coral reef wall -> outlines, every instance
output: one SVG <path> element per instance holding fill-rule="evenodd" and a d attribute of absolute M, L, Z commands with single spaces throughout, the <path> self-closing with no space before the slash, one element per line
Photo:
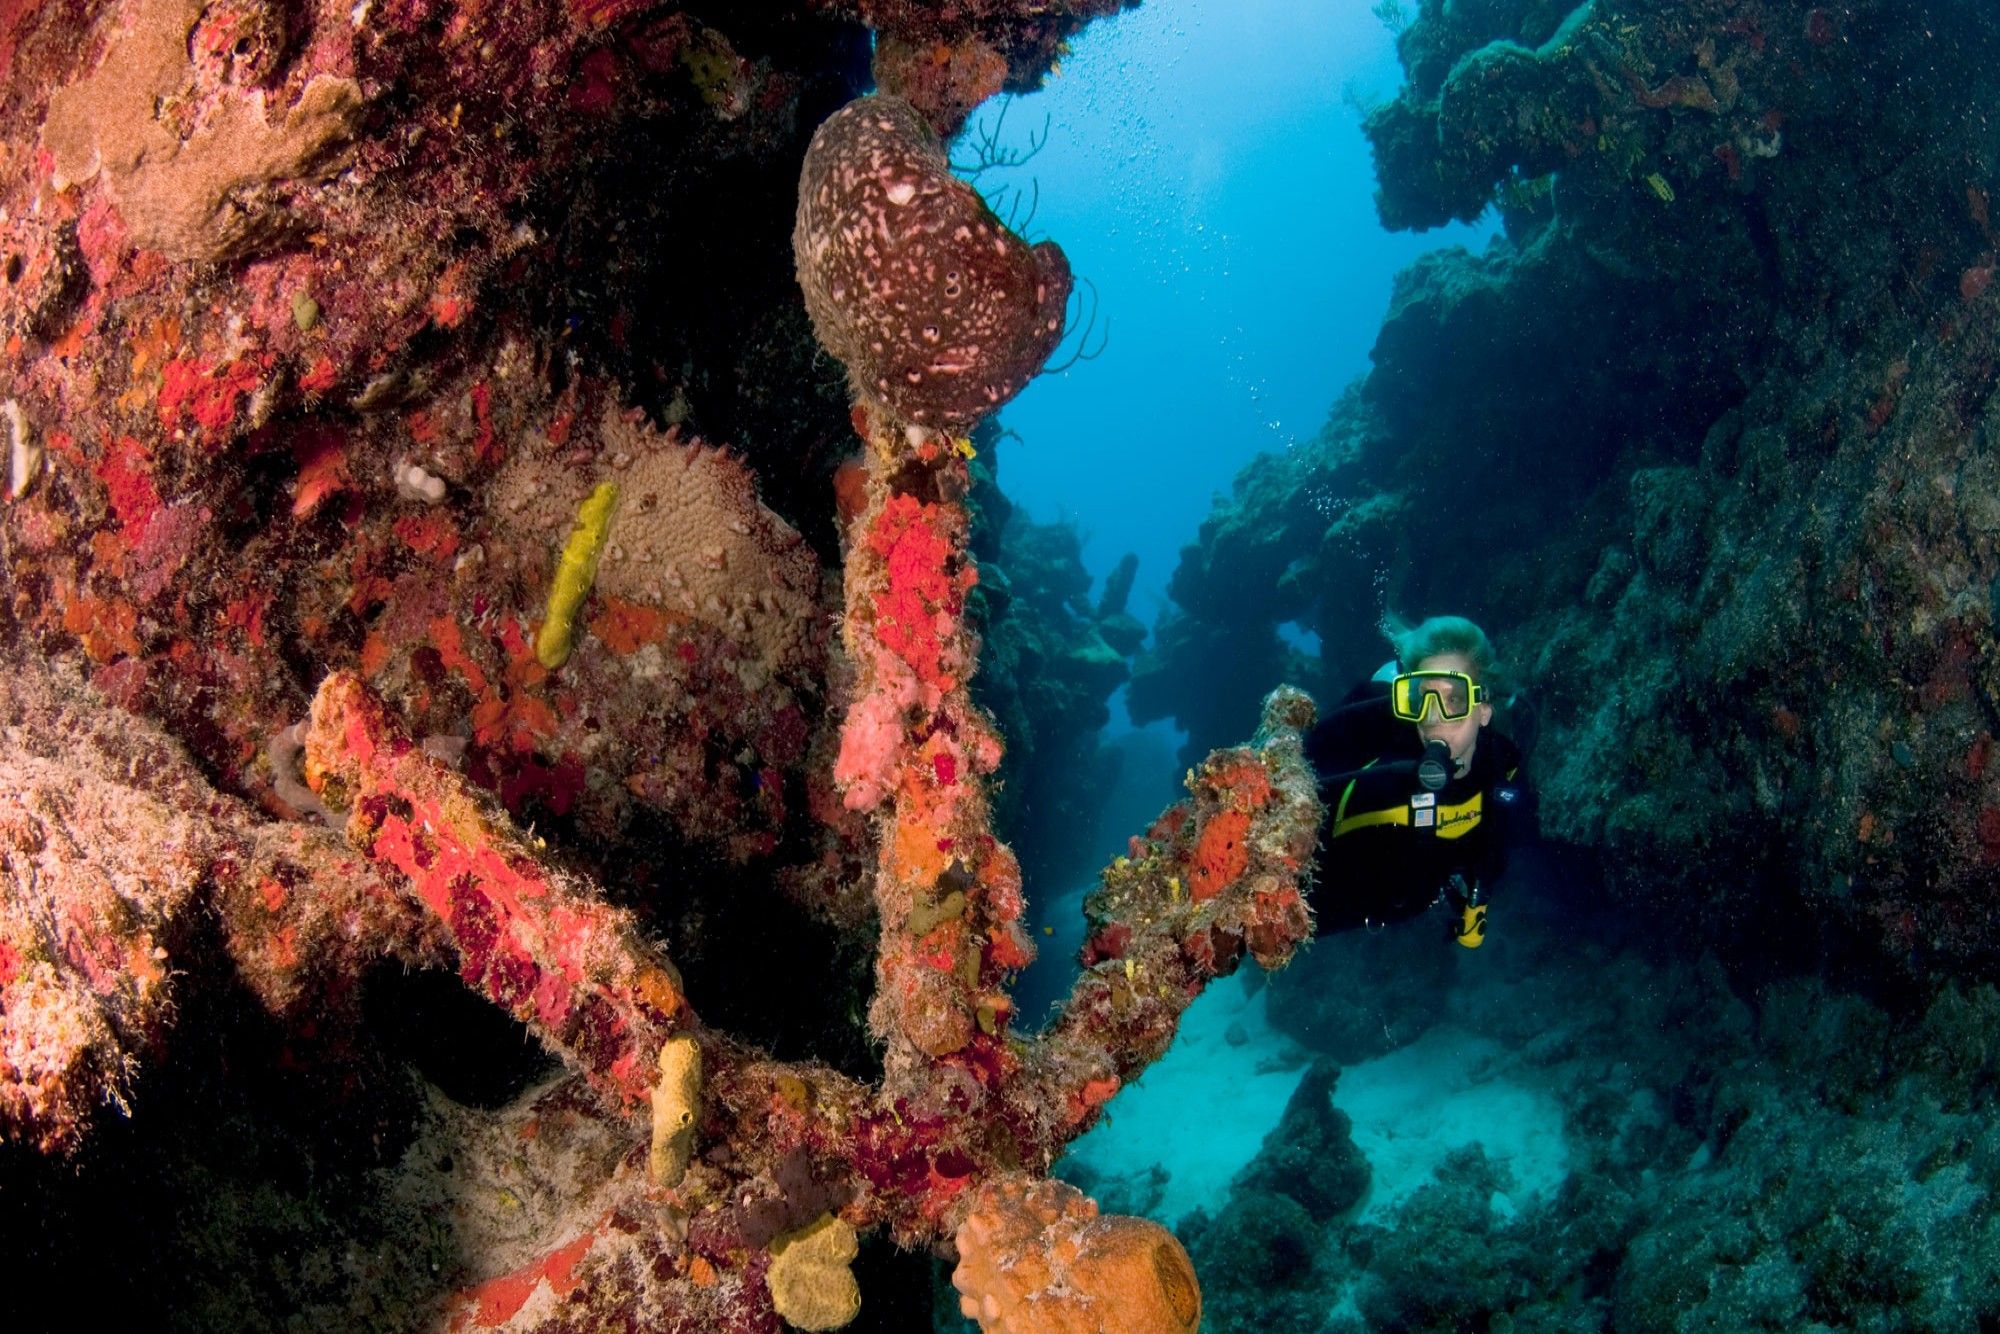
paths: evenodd
<path fill-rule="evenodd" d="M 1080 731 L 1024 749 L 1022 791 L 1087 810 L 1088 728 L 1138 640 L 1121 607 L 1080 605 L 1075 549 L 1033 528 L 982 571 L 969 502 L 982 419 L 1033 376 L 1063 332 L 1069 271 L 1055 242 L 1024 243 L 945 169 L 941 137 L 987 95 L 1035 86 L 1076 30 L 1120 1 L 737 6 L 582 0 L 517 5 L 130 0 L 0 10 L 0 425 L 6 457 L 0 583 L 0 1273 L 94 1290 L 113 1323 L 750 1331 L 849 1325 L 907 1329 L 937 1253 L 958 1252 L 968 1312 L 999 1328 L 1025 1305 L 1085 1328 L 1193 1329 L 1201 1299 L 1172 1235 L 1042 1179 L 1050 1162 L 1169 1041 L 1188 1002 L 1247 959 L 1278 967 L 1310 927 L 1299 883 L 1320 813 L 1299 744 L 1311 701 L 1274 691 L 1253 743 L 1206 762 L 1087 907 L 1097 952 L 1045 1033 L 1014 1035 L 1010 983 L 1028 960 L 1019 857 L 997 833 L 987 792 L 1005 747 L 971 691 L 986 634 L 1008 645 L 986 693 Z M 970 600 L 1015 560 L 1024 597 Z"/>
<path fill-rule="evenodd" d="M 1284 1114 L 1214 1215 L 1195 1209 L 1177 1224 L 1202 1279 L 1210 1333 L 1347 1334 L 1364 1330 L 1859 1329 L 1901 1324 L 1930 1329 L 1978 1329 L 2000 1294 L 2000 1222 L 1991 1186 L 2000 1140 L 1992 1110 L 1991 984 L 1948 983 L 1924 1004 L 1893 1011 L 1811 975 L 1780 980 L 1749 996 L 1714 959 L 1651 959 L 1645 922 L 1540 898 L 1508 908 L 1508 948 L 1461 969 L 1438 967 L 1435 935 L 1332 938 L 1273 981 L 1269 1012 L 1305 1045 L 1283 1059 L 1317 1059 Z M 1355 1051 L 1358 1030 L 1311 1020 L 1351 1015 L 1356 965 L 1369 979 L 1404 975 L 1413 961 L 1434 998 L 1427 1013 L 1389 995 L 1403 1043 L 1386 1108 L 1361 1095 L 1353 1119 L 1326 1104 L 1329 1046 Z M 1364 1137 L 1377 1182 L 1398 1170 L 1398 1143 L 1429 1142 L 1438 1159 L 1396 1193 L 1338 1212 L 1370 1178 L 1352 1170 Z M 1562 1158 L 1553 1177 L 1515 1144 L 1481 1143 L 1473 1119 L 1523 1134 L 1543 1117 Z M 1493 1100 L 1450 1111 L 1468 1083 L 1485 1086 Z M 1578 940 L 1578 918 L 1595 917 L 1587 944 Z"/>
<path fill-rule="evenodd" d="M 1154 655 L 1139 665 L 1131 695 L 1137 713 L 1179 718 L 1199 747 L 1240 725 L 1259 685 L 1282 676 L 1336 693 L 1383 660 L 1379 613 L 1464 612 L 1489 626 L 1521 682 L 1548 833 L 1598 850 L 1616 888 L 1749 962 L 1832 956 L 1915 974 L 1990 968 L 2000 941 L 1992 906 L 2000 855 L 2000 675 L 1994 651 L 2000 527 L 1995 520 L 1996 239 L 1990 201 L 2000 179 L 1992 131 L 2000 24 L 1986 5 L 1625 0 L 1464 6 L 1425 0 L 1399 41 L 1407 84 L 1369 118 L 1384 223 L 1421 229 L 1497 206 L 1506 233 L 1481 255 L 1445 249 L 1401 274 L 1367 374 L 1311 443 L 1248 467 L 1184 554 Z M 1323 656 L 1307 661 L 1275 633 L 1291 620 L 1320 636 Z M 1227 707 L 1214 702 L 1223 662 L 1232 676 Z"/>

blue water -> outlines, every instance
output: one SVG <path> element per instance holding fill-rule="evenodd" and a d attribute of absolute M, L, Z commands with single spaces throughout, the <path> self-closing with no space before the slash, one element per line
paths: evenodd
<path fill-rule="evenodd" d="M 1344 387 L 1363 372 L 1398 269 L 1440 245 L 1482 246 L 1494 228 L 1456 226 L 1420 235 L 1387 233 L 1374 216 L 1374 173 L 1360 121 L 1401 84 L 1392 32 L 1358 0 L 1304 5 L 1294 0 L 1179 0 L 1152 4 L 1088 26 L 1043 91 L 983 106 L 952 154 L 963 163 L 983 135 L 1024 164 L 981 172 L 976 183 L 1003 217 L 1026 218 L 1027 235 L 1057 240 L 1094 293 L 1098 324 L 1059 348 L 1054 365 L 1082 346 L 1098 354 L 1037 379 L 1003 411 L 1000 480 L 1010 499 L 1033 519 L 1076 523 L 1086 564 L 1099 582 L 1127 551 L 1141 558 L 1129 610 L 1149 627 L 1159 618 L 1178 553 L 1251 457 L 1313 437 Z M 1097 855 L 1106 861 L 1181 792 L 1174 756 L 1184 739 L 1170 721 L 1133 729 L 1119 691 L 1104 741 L 1127 751 L 1120 784 L 1104 812 Z M 1037 1014 L 1068 989 L 1082 932 L 1081 885 L 1029 886 L 1042 957 L 1019 981 L 1024 1014 Z"/>
<path fill-rule="evenodd" d="M 984 175 L 979 186 L 1004 207 L 1021 190 L 1037 200 L 1029 234 L 1059 241 L 1078 276 L 1094 284 L 1109 331 L 1102 355 L 1035 381 L 1001 416 L 1022 439 L 1002 449 L 1002 486 L 1035 519 L 1071 518 L 1085 535 L 1084 560 L 1100 579 L 1127 550 L 1141 557 L 1131 611 L 1149 625 L 1157 618 L 1177 554 L 1245 461 L 1315 434 L 1342 388 L 1363 371 L 1397 271 L 1422 252 L 1448 243 L 1480 247 L 1491 228 L 1454 227 L 1421 235 L 1385 233 L 1373 213 L 1373 167 L 1359 126 L 1366 107 L 1389 97 L 1401 82 L 1391 33 L 1361 0 L 1174 0 L 1091 24 L 1041 92 L 983 108 L 974 126 L 1000 125 L 999 142 L 1019 152 L 1046 130 L 1045 145 L 1021 168 Z"/>

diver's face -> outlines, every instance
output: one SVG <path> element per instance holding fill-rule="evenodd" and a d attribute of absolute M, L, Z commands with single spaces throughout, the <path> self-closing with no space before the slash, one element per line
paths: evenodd
<path fill-rule="evenodd" d="M 1455 763 L 1455 775 L 1465 775 L 1473 758 L 1481 729 L 1490 722 L 1493 710 L 1491 703 L 1480 703 L 1466 717 L 1453 721 L 1443 720 L 1438 709 L 1427 709 L 1424 721 L 1415 725 L 1423 741 L 1442 740 L 1447 744 Z M 1446 653 L 1427 657 L 1414 665 L 1413 670 L 1472 673 L 1472 663 L 1465 654 Z"/>

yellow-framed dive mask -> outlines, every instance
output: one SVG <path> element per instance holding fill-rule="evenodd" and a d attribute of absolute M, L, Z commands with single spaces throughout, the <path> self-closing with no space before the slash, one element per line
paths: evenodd
<path fill-rule="evenodd" d="M 1430 670 L 1403 673 L 1393 678 L 1390 695 L 1393 714 L 1399 720 L 1420 724 L 1433 709 L 1442 721 L 1457 721 L 1466 718 L 1477 705 L 1488 702 L 1489 692 L 1464 672 Z"/>

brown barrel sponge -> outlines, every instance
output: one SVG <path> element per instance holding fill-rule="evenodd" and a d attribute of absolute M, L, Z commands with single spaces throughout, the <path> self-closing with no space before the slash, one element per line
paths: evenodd
<path fill-rule="evenodd" d="M 945 154 L 925 118 L 900 99 L 877 95 L 855 100 L 829 118 L 814 135 L 802 171 L 793 244 L 798 276 L 819 341 L 847 367 L 858 390 L 875 396 L 907 420 L 928 427 L 962 430 L 1018 393 L 1046 361 L 1061 337 L 1071 280 L 1067 259 L 1052 241 L 1028 245 L 996 217 L 972 187 L 951 175 Z"/>

